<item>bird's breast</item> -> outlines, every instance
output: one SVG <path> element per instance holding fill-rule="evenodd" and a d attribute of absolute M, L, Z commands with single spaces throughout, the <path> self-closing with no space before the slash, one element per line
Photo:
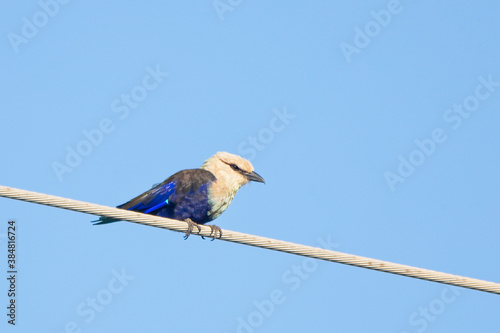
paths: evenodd
<path fill-rule="evenodd" d="M 219 182 L 215 182 L 209 187 L 208 194 L 209 201 L 211 208 L 209 215 L 212 220 L 218 217 L 228 208 L 234 197 L 237 191 L 232 190 L 223 184 Z"/>

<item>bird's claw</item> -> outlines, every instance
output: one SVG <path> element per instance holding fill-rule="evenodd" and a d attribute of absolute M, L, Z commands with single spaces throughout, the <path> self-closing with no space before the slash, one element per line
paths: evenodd
<path fill-rule="evenodd" d="M 185 221 L 188 225 L 188 228 L 185 234 L 184 239 L 185 240 L 187 240 L 189 236 L 193 231 L 194 226 L 195 227 L 198 229 L 198 233 L 202 232 L 201 231 L 201 227 L 198 224 L 194 222 L 190 219 L 186 219 Z"/>
<path fill-rule="evenodd" d="M 199 224 L 196 223 L 190 219 L 186 219 L 185 221 L 188 225 L 188 228 L 185 234 L 184 239 L 186 241 L 190 234 L 192 234 L 193 230 L 196 227 L 198 230 L 198 235 L 201 231 L 201 228 Z M 212 241 L 217 238 L 221 239 L 222 235 L 222 231 L 221 228 L 215 225 L 210 225 L 208 226 L 212 229 L 209 235 L 212 239 L 211 238 Z M 205 239 L 205 236 L 201 236 L 202 239 Z"/>
<path fill-rule="evenodd" d="M 212 238 L 211 242 L 212 241 L 217 238 L 221 239 L 220 238 L 222 237 L 222 232 L 221 228 L 215 225 L 210 225 L 208 226 L 212 229 L 211 230 L 209 237 L 210 235 Z M 217 236 L 218 233 L 218 237 Z"/>

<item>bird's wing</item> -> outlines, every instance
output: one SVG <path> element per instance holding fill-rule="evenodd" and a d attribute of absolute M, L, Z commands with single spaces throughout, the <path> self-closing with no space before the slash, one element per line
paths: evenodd
<path fill-rule="evenodd" d="M 170 177 L 176 181 L 176 190 L 174 194 L 183 195 L 196 192 L 201 186 L 210 184 L 216 181 L 216 177 L 209 171 L 202 169 L 189 169 L 187 170 L 183 170 L 177 173 Z"/>
<path fill-rule="evenodd" d="M 143 212 L 148 213 L 158 210 L 169 204 L 175 204 L 176 193 L 184 195 L 198 190 L 202 185 L 207 184 L 216 180 L 215 176 L 208 171 L 200 169 L 190 169 L 188 170 L 183 170 L 173 175 L 160 184 L 127 202 L 117 207 L 118 208 Z"/>
<path fill-rule="evenodd" d="M 116 207 L 122 209 L 138 211 L 146 213 L 159 209 L 163 207 L 168 204 L 168 200 L 171 195 L 175 192 L 176 185 L 176 181 L 171 181 L 167 182 L 164 182 L 123 204 Z"/>

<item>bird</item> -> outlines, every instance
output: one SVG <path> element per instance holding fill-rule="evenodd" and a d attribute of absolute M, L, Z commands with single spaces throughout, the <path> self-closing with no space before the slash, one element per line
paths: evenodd
<path fill-rule="evenodd" d="M 194 228 L 201 232 L 200 224 L 205 224 L 212 221 L 221 215 L 229 206 L 240 188 L 251 181 L 265 184 L 265 180 L 255 171 L 253 165 L 246 159 L 237 155 L 226 152 L 218 152 L 205 161 L 199 169 L 187 169 L 179 171 L 149 190 L 116 207 L 118 208 L 184 221 L 189 225 L 183 239 L 188 239 Z M 210 237 L 213 239 L 222 237 L 222 230 L 217 225 L 208 225 L 211 229 Z M 101 217 L 93 222 L 95 226 L 119 221 L 119 219 L 107 217 Z"/>

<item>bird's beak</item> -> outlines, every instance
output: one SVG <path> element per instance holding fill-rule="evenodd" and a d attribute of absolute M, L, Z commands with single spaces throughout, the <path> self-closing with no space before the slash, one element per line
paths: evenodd
<path fill-rule="evenodd" d="M 251 181 L 260 182 L 265 184 L 265 180 L 258 174 L 256 172 L 252 172 L 250 173 L 246 173 L 245 175 L 249 181 Z"/>

